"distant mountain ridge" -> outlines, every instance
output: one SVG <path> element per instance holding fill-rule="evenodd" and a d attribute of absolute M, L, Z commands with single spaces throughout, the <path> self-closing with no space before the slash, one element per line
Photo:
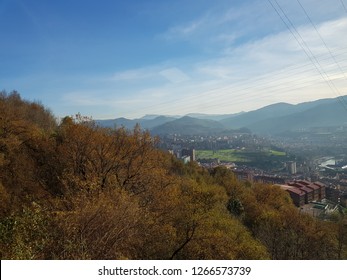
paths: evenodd
<path fill-rule="evenodd" d="M 249 129 L 256 133 L 269 134 L 279 134 L 284 132 L 291 131 L 303 130 L 316 127 L 330 127 L 347 126 L 347 105 L 337 102 L 330 103 L 318 105 L 304 111 L 294 113 L 276 118 L 272 118 L 253 123 L 247 126 Z"/>
<path fill-rule="evenodd" d="M 173 134 L 174 133 L 184 135 L 200 135 L 217 134 L 222 132 L 226 128 L 222 124 L 216 121 L 207 119 L 201 119 L 195 118 L 188 116 L 183 117 L 163 124 L 159 126 L 155 127 L 151 130 L 152 134 L 159 135 Z"/>
<path fill-rule="evenodd" d="M 146 116 L 142 118 L 138 119 L 132 119 L 120 118 L 114 119 L 100 120 L 96 120 L 96 123 L 101 126 L 106 127 L 124 127 L 128 129 L 132 129 L 137 124 L 138 124 L 144 129 L 149 129 L 149 130 L 155 127 L 174 120 L 178 118 L 179 117 L 167 116 L 163 116 L 159 115 L 157 116 L 151 115 L 151 117 Z"/>
<path fill-rule="evenodd" d="M 347 125 L 347 96 L 341 96 L 336 98 L 321 99 L 309 102 L 305 102 L 295 105 L 283 102 L 269 105 L 256 110 L 234 114 L 214 115 L 193 113 L 185 116 L 171 116 L 147 115 L 142 118 L 131 120 L 124 118 L 120 118 L 112 120 L 96 120 L 98 125 L 108 127 L 118 127 L 123 126 L 131 130 L 137 123 L 144 129 L 150 130 L 152 134 L 156 135 L 173 134 L 200 135 L 207 134 L 220 134 L 226 131 L 235 130 L 245 128 L 251 130 L 253 133 L 274 135 L 286 132 L 317 127 L 330 127 Z"/>

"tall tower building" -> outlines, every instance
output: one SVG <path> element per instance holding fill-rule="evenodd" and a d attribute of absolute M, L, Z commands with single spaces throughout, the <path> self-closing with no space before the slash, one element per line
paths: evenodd
<path fill-rule="evenodd" d="M 287 169 L 289 173 L 293 175 L 297 173 L 296 162 L 294 161 L 291 161 L 287 162 Z"/>
<path fill-rule="evenodd" d="M 195 149 L 182 149 L 182 157 L 184 156 L 188 156 L 190 157 L 190 161 L 194 161 L 196 160 L 195 153 Z"/>

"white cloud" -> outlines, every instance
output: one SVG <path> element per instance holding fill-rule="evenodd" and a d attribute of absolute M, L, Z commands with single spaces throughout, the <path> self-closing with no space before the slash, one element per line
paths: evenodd
<path fill-rule="evenodd" d="M 67 100 L 81 106 L 90 106 L 95 105 L 104 106 L 104 114 L 113 110 L 118 116 L 137 117 L 150 113 L 161 114 L 184 114 L 192 112 L 211 113 L 235 113 L 244 110 L 252 110 L 271 103 L 280 102 L 287 102 L 294 103 L 327 97 L 335 97 L 337 93 L 331 90 L 308 57 L 289 31 L 285 30 L 250 41 L 245 40 L 242 44 L 229 46 L 239 39 L 232 31 L 221 30 L 221 32 L 215 32 L 208 42 L 213 45 L 218 41 L 224 43 L 230 42 L 228 49 L 223 45 L 218 45 L 220 52 L 215 52 L 208 58 L 192 60 L 181 59 L 180 63 L 168 61 L 142 68 L 134 69 L 115 73 L 107 87 L 95 87 L 95 93 L 87 95 L 80 93 L 71 95 Z M 322 68 L 341 93 L 345 93 L 347 83 L 337 65 L 331 58 L 329 53 L 312 26 L 307 23 L 296 27 L 319 63 L 316 67 Z M 318 29 L 337 61 L 346 69 L 347 53 L 346 41 L 347 19 L 341 18 L 317 24 Z M 202 29 L 213 18 L 210 16 L 169 30 L 169 34 L 173 36 L 182 36 L 191 35 Z M 231 15 L 228 20 L 232 21 L 236 15 Z M 135 81 L 137 87 L 133 87 Z"/>
<path fill-rule="evenodd" d="M 239 36 L 235 34 L 237 33 L 230 33 L 232 34 L 227 33 L 224 33 L 220 34 L 211 39 L 212 42 L 220 42 L 230 44 L 234 43 L 238 37 Z"/>
<path fill-rule="evenodd" d="M 224 56 L 198 63 L 190 75 L 195 77 L 193 83 L 172 89 L 172 96 L 178 96 L 170 102 L 171 107 L 175 107 L 182 112 L 196 111 L 196 108 L 204 108 L 205 113 L 212 110 L 217 113 L 237 112 L 241 110 L 241 106 L 245 110 L 249 110 L 266 105 L 270 102 L 289 102 L 294 103 L 327 97 L 333 97 L 340 93 L 343 94 L 346 86 L 346 79 L 342 79 L 342 74 L 315 32 L 312 26 L 296 27 L 319 63 L 315 65 L 326 78 L 323 78 L 314 65 L 315 60 L 310 60 L 288 30 L 251 42 L 225 52 Z M 341 63 L 347 59 L 346 49 L 341 52 L 341 48 L 345 46 L 345 26 L 347 19 L 344 18 L 319 24 L 318 29 L 323 37 L 330 41 L 332 46 L 331 52 Z M 332 90 L 328 84 L 330 80 L 335 84 L 338 91 Z M 175 95 L 175 90 L 181 93 L 179 96 Z M 166 109 L 170 110 L 169 105 Z"/>
<path fill-rule="evenodd" d="M 199 30 L 201 30 L 205 24 L 206 19 L 204 18 L 200 18 L 187 23 L 174 26 L 168 29 L 165 33 L 160 36 L 161 37 L 167 40 L 184 39 L 189 39 L 189 35 L 190 36 Z"/>
<path fill-rule="evenodd" d="M 114 74 L 111 78 L 112 81 L 125 81 L 138 80 L 147 79 L 154 76 L 155 72 L 154 74 L 153 69 L 143 68 L 138 68 L 140 69 L 135 69 L 118 72 Z"/>
<path fill-rule="evenodd" d="M 198 20 L 200 21 L 195 21 L 188 23 L 190 24 L 180 26 L 172 27 L 174 28 L 170 29 L 171 33 L 178 34 L 176 35 L 181 35 L 185 36 L 190 34 L 194 32 L 203 24 L 203 20 Z"/>
<path fill-rule="evenodd" d="M 168 80 L 173 83 L 179 83 L 190 80 L 190 77 L 181 70 L 176 67 L 172 67 L 172 68 L 165 69 L 159 72 L 159 74 L 166 78 Z"/>
<path fill-rule="evenodd" d="M 101 89 L 99 90 L 93 90 L 86 92 L 72 92 L 65 94 L 62 98 L 63 101 L 72 105 L 79 106 L 99 106 L 112 107 L 123 106 L 140 105 L 148 102 L 146 96 L 137 95 L 139 96 L 123 95 L 121 99 L 119 93 L 115 93 L 110 90 Z"/>

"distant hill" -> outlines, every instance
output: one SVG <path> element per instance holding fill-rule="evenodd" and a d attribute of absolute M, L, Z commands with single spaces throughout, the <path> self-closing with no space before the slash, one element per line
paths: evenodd
<path fill-rule="evenodd" d="M 179 119 L 168 122 L 159 126 L 155 127 L 151 130 L 152 134 L 157 135 L 175 134 L 188 135 L 201 135 L 214 134 L 222 132 L 226 128 L 222 124 L 216 121 L 193 118 L 188 116 L 186 116 Z"/>
<path fill-rule="evenodd" d="M 183 116 L 177 115 L 160 115 L 152 114 L 148 114 L 139 119 L 142 120 L 151 120 L 155 119 L 159 117 L 166 117 L 170 119 L 177 119 Z"/>
<path fill-rule="evenodd" d="M 285 103 L 277 103 L 252 111 L 236 116 L 234 116 L 221 120 L 221 123 L 228 127 L 232 128 L 236 128 L 247 127 L 257 122 L 273 118 L 277 118 L 288 115 L 302 112 L 310 109 L 315 107 L 319 105 L 324 105 L 337 101 L 334 99 L 321 99 L 315 101 L 300 103 L 296 105 Z"/>
<path fill-rule="evenodd" d="M 136 120 L 132 120 L 124 118 L 118 118 L 116 119 L 95 120 L 97 124 L 103 127 L 108 127 L 112 128 L 117 127 L 121 127 L 123 126 L 127 128 L 133 128 L 136 124 L 137 123 Z"/>
<path fill-rule="evenodd" d="M 242 115 L 221 120 L 221 122 L 225 127 L 236 129 L 236 128 L 245 127 L 249 128 L 253 133 L 270 134 L 277 134 L 286 131 L 291 131 L 301 129 L 305 129 L 313 127 L 326 127 L 346 125 L 347 121 L 347 97 L 339 97 L 341 98 L 322 99 L 310 102 L 306 102 L 295 105 L 284 103 L 278 103 L 267 106 L 257 110 L 252 111 L 242 114 Z"/>
<path fill-rule="evenodd" d="M 240 115 L 234 116 L 221 120 L 220 122 L 227 127 L 232 128 L 237 128 L 246 127 L 256 121 L 264 120 L 270 118 L 274 116 L 282 116 L 287 114 L 293 109 L 294 105 L 286 103 L 278 103 L 276 104 L 270 105 L 257 110 L 251 111 Z"/>
<path fill-rule="evenodd" d="M 131 129 L 138 123 L 144 129 L 148 129 L 154 134 L 161 135 L 168 134 L 197 135 L 218 134 L 223 133 L 227 134 L 240 129 L 246 133 L 249 129 L 254 133 L 275 135 L 281 133 L 317 127 L 329 127 L 347 125 L 347 96 L 337 98 L 323 99 L 313 101 L 300 103 L 296 105 L 285 103 L 278 103 L 266 106 L 257 110 L 235 114 L 225 114 L 217 115 L 192 113 L 183 117 L 173 116 L 145 115 L 143 118 L 131 120 L 124 118 L 120 118 L 112 120 L 98 120 L 97 123 L 102 126 L 108 127 L 121 126 Z"/>
<path fill-rule="evenodd" d="M 96 120 L 97 124 L 104 127 L 119 127 L 123 126 L 128 129 L 132 129 L 138 123 L 142 128 L 146 129 L 150 129 L 168 122 L 184 117 L 184 116 L 180 116 L 176 115 L 172 116 L 168 115 L 160 115 L 148 114 L 141 118 L 135 119 L 120 118 L 112 119 L 100 120 Z M 243 112 L 235 114 L 220 114 L 222 115 L 214 114 L 206 114 L 192 113 L 185 115 L 188 117 L 205 120 L 210 120 L 219 121 L 233 116 L 237 116 L 243 114 Z"/>
<path fill-rule="evenodd" d="M 307 129 L 317 127 L 328 127 L 347 126 L 347 103 L 345 107 L 345 104 L 335 101 L 324 104 L 318 105 L 305 111 L 294 113 L 284 116 L 276 118 L 276 117 L 271 118 L 254 123 L 246 126 L 255 133 L 268 134 L 278 134 L 289 131 L 293 131 Z"/>
<path fill-rule="evenodd" d="M 145 128 L 146 129 L 151 129 L 153 128 L 164 124 L 175 120 L 178 118 L 174 117 L 164 116 L 159 116 L 154 119 L 145 121 L 140 123 L 141 127 Z"/>
<path fill-rule="evenodd" d="M 199 119 L 207 119 L 211 120 L 220 121 L 224 119 L 225 119 L 238 116 L 243 114 L 245 112 L 239 112 L 241 113 L 231 114 L 207 114 L 191 113 L 186 115 L 186 116 Z"/>
<path fill-rule="evenodd" d="M 175 117 L 171 117 L 163 116 L 157 115 L 159 116 L 154 116 L 154 118 L 148 117 L 145 116 L 144 118 L 136 119 L 131 120 L 131 119 L 122 118 L 103 120 L 97 120 L 96 123 L 101 126 L 104 127 L 122 127 L 122 126 L 128 129 L 132 129 L 134 128 L 136 124 L 138 124 L 144 129 L 150 129 L 154 127 L 171 121 L 176 119 Z"/>

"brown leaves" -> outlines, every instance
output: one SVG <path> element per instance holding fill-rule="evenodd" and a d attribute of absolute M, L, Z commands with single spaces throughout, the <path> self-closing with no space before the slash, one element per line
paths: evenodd
<path fill-rule="evenodd" d="M 75 196 L 73 210 L 61 212 L 57 219 L 62 232 L 62 237 L 60 245 L 63 253 L 59 258 L 70 259 L 112 259 L 133 258 L 136 254 L 135 248 L 140 245 L 138 243 L 140 232 L 139 223 L 141 212 L 136 199 L 131 197 L 126 193 L 122 191 L 113 191 L 108 193 L 104 193 L 97 196 L 91 197 L 83 195 Z"/>
<path fill-rule="evenodd" d="M 155 148 L 157 139 L 153 139 L 148 132 L 143 132 L 137 125 L 132 132 L 123 128 L 109 129 L 97 127 L 91 120 L 80 115 L 64 118 L 59 126 L 54 123 L 54 119 L 42 105 L 23 101 L 17 93 L 7 94 L 1 93 L 0 101 L 0 249 L 7 254 L 0 257 L 18 259 L 41 259 L 45 258 L 66 259 L 262 259 L 271 257 L 275 259 L 335 258 L 343 255 L 345 243 L 343 227 L 314 220 L 310 217 L 301 215 L 292 204 L 287 193 L 273 186 L 265 185 L 242 185 L 226 168 L 217 168 L 210 173 L 192 162 L 187 166 Z"/>

